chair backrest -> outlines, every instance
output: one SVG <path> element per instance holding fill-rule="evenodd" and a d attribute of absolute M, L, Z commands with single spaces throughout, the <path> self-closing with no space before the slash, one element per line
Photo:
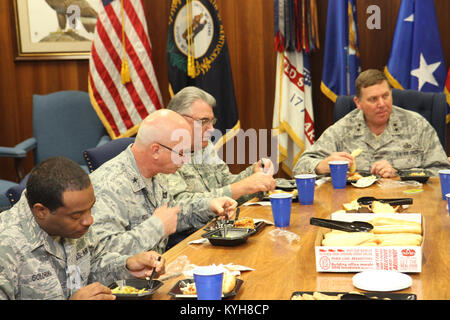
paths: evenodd
<path fill-rule="evenodd" d="M 434 128 L 444 149 L 446 149 L 446 99 L 444 93 L 421 92 L 413 90 L 408 90 L 392 89 L 393 104 L 399 107 L 409 110 L 417 112 L 427 119 Z M 356 106 L 353 100 L 353 96 L 339 96 L 335 102 L 334 111 L 334 121 L 337 121 L 356 108 Z"/>
<path fill-rule="evenodd" d="M 132 143 L 134 142 L 135 138 L 119 138 L 108 142 L 98 147 L 91 148 L 84 151 L 83 154 L 85 162 L 88 166 L 89 172 L 93 172 L 104 163 L 109 160 L 113 158 L 119 154 L 124 150 Z"/>
<path fill-rule="evenodd" d="M 59 91 L 45 95 L 33 95 L 33 135 L 37 141 L 37 146 L 35 150 L 35 164 L 39 163 L 48 158 L 55 156 L 64 156 L 69 158 L 81 165 L 84 165 L 83 155 L 83 151 L 89 148 L 96 146 L 102 136 L 107 134 L 103 125 L 94 110 L 92 106 L 87 92 L 77 91 Z"/>

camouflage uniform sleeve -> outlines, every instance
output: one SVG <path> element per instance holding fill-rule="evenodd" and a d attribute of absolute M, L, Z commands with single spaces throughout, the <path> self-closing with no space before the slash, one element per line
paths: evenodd
<path fill-rule="evenodd" d="M 343 132 L 336 126 L 334 125 L 324 131 L 320 137 L 308 150 L 304 151 L 300 158 L 297 162 L 293 170 L 294 175 L 306 173 L 316 173 L 315 171 L 318 164 L 324 159 L 333 153 L 338 151 L 338 142 L 335 137 L 342 137 Z"/>
<path fill-rule="evenodd" d="M 422 132 L 420 144 L 423 146 L 424 152 L 424 156 L 423 161 L 422 168 L 430 171 L 433 176 L 439 176 L 438 171 L 444 169 L 449 169 L 450 167 L 448 159 L 436 132 L 428 121 L 423 121 L 424 124 L 422 130 L 418 130 L 418 132 Z"/>
<path fill-rule="evenodd" d="M 19 256 L 14 250 L 14 244 L 10 242 L 10 237 L 5 237 L 1 236 L 0 239 L 0 300 L 15 300 L 17 295 L 18 286 L 18 274 L 17 267 L 19 264 L 18 258 Z"/>
<path fill-rule="evenodd" d="M 93 226 L 106 250 L 116 252 L 123 254 L 136 254 L 140 252 L 154 249 L 165 236 L 164 227 L 160 219 L 154 215 L 150 215 L 144 210 L 139 207 L 130 203 L 122 202 L 116 197 L 108 196 L 105 192 L 102 195 L 97 197 L 97 201 L 92 209 L 95 221 Z M 142 215 L 138 213 L 134 214 L 127 211 L 134 209 L 142 211 Z"/>
<path fill-rule="evenodd" d="M 184 192 L 176 200 L 173 194 L 173 190 L 168 192 L 169 197 L 168 201 L 170 207 L 179 206 L 182 208 L 178 215 L 177 232 L 201 228 L 202 227 L 216 215 L 210 209 L 210 201 L 215 197 L 211 194 L 207 193 L 205 194 Z M 177 193 L 181 190 L 180 186 L 186 185 L 183 179 L 174 179 L 175 175 L 157 175 L 157 182 L 160 190 L 167 190 L 167 186 L 171 186 L 176 187 Z"/>
<path fill-rule="evenodd" d="M 89 277 L 89 283 L 99 282 L 107 286 L 116 280 L 131 278 L 126 266 L 126 262 L 130 255 L 123 255 L 116 252 L 110 252 L 105 248 L 105 244 L 99 241 L 98 236 L 96 235 L 94 230 L 90 230 L 89 239 L 91 251 L 91 271 Z"/>

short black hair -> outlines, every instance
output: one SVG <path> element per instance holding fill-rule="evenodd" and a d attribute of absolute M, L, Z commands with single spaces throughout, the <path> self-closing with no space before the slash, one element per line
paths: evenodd
<path fill-rule="evenodd" d="M 89 187 L 91 183 L 88 173 L 84 170 L 75 162 L 65 157 L 60 156 L 47 159 L 42 162 L 32 169 L 26 187 L 26 196 L 29 205 L 32 209 L 35 203 L 40 203 L 46 207 L 52 212 L 64 205 L 62 197 L 64 191 L 78 191 L 83 190 Z"/>

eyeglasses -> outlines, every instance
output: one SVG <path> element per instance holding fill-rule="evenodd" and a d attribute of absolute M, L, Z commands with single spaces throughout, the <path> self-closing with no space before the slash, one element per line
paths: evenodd
<path fill-rule="evenodd" d="M 211 119 L 207 118 L 195 119 L 194 117 L 187 115 L 182 115 L 184 116 L 193 119 L 195 121 L 201 121 L 202 125 L 203 126 L 207 126 L 211 124 L 214 126 L 217 121 L 217 119 L 218 118 L 214 117 Z"/>
<path fill-rule="evenodd" d="M 180 157 L 184 157 L 184 152 L 183 150 L 177 151 L 176 151 L 169 147 L 158 142 L 156 142 L 157 144 L 174 153 Z"/>

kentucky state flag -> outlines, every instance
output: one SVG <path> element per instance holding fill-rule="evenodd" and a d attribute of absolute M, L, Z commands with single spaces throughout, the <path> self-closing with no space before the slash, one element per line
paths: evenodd
<path fill-rule="evenodd" d="M 222 134 L 222 139 L 214 142 L 217 149 L 236 134 L 240 127 L 228 49 L 224 28 L 219 16 L 216 0 L 173 0 L 170 8 L 167 50 L 167 57 L 169 88 L 171 96 L 186 86 L 195 86 L 204 90 L 215 97 L 217 106 L 213 109 L 217 122 L 215 126 Z"/>
<path fill-rule="evenodd" d="M 353 95 L 355 92 L 355 81 L 360 72 L 359 49 L 356 16 L 356 0 L 341 0 L 337 1 L 328 1 L 328 5 L 325 46 L 323 69 L 321 87 L 321 91 L 330 99 L 335 102 L 338 96 L 343 95 Z"/>
<path fill-rule="evenodd" d="M 447 69 L 445 65 L 433 0 L 402 0 L 398 16 L 389 59 L 384 71 L 390 82 L 393 87 L 401 89 L 410 89 L 427 92 L 443 92 L 446 78 Z"/>

